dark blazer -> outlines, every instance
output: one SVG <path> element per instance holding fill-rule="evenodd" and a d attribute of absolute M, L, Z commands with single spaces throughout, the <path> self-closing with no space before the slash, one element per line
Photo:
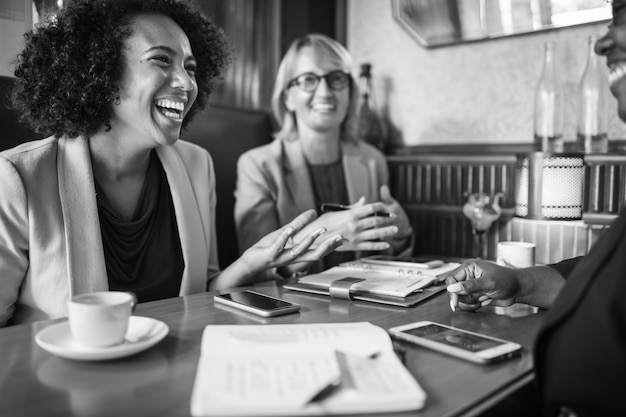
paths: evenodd
<path fill-rule="evenodd" d="M 546 415 L 556 415 L 561 408 L 571 410 L 578 416 L 622 416 L 626 407 L 624 396 L 626 392 L 626 211 L 623 210 L 612 226 L 584 258 L 576 259 L 556 266 L 562 273 L 571 270 L 565 286 L 549 312 L 538 337 L 535 349 L 535 369 L 541 402 L 545 407 Z"/>

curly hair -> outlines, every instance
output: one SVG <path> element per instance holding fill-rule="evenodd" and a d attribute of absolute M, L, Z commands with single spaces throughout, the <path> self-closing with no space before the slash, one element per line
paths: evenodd
<path fill-rule="evenodd" d="M 222 79 L 223 73 L 231 62 L 231 48 L 222 29 L 202 14 L 191 4 L 182 0 L 72 0 L 68 6 L 24 35 L 25 47 L 18 56 L 14 73 L 17 78 L 12 97 L 13 105 L 21 114 L 21 121 L 26 123 L 39 134 L 75 137 L 82 135 L 89 137 L 104 126 L 107 131 L 111 129 L 110 121 L 113 105 L 120 100 L 117 85 L 124 67 L 122 51 L 124 43 L 133 33 L 130 26 L 132 18 L 140 14 L 156 13 L 168 16 L 181 27 L 189 39 L 192 50 L 197 62 L 196 80 L 198 87 L 198 96 L 184 121 L 185 126 L 198 111 L 205 107 L 216 82 Z"/>

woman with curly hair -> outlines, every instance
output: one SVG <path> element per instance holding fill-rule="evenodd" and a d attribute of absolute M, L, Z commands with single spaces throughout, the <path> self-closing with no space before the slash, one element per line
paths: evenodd
<path fill-rule="evenodd" d="M 124 290 L 136 292 L 140 302 L 253 283 L 259 272 L 290 263 L 317 260 L 344 242 L 343 237 L 336 234 L 318 239 L 325 229 L 315 230 L 294 243 L 292 236 L 316 217 L 313 211 L 306 212 L 284 227 L 266 235 L 224 271 L 218 270 L 215 228 L 215 179 L 211 157 L 203 148 L 178 140 L 182 126 L 206 103 L 214 84 L 230 61 L 227 43 L 222 30 L 187 3 L 178 0 L 75 0 L 59 14 L 25 35 L 25 46 L 17 61 L 13 102 L 33 129 L 50 137 L 0 152 L 0 326 L 64 316 L 70 296 L 93 291 Z"/>

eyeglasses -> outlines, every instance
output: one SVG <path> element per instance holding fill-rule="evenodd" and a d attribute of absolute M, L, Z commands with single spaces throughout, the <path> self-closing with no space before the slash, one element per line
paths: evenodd
<path fill-rule="evenodd" d="M 337 91 L 345 89 L 349 84 L 351 79 L 349 74 L 340 70 L 335 70 L 321 76 L 313 73 L 305 73 L 298 76 L 287 83 L 287 90 L 297 84 L 303 91 L 312 92 L 316 90 L 322 78 L 325 80 L 330 89 Z"/>

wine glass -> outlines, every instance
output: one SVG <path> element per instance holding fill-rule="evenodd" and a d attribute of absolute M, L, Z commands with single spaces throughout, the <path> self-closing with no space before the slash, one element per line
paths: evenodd
<path fill-rule="evenodd" d="M 467 201 L 463 207 L 463 213 L 471 222 L 475 242 L 474 249 L 474 257 L 487 258 L 486 247 L 487 233 L 493 222 L 497 220 L 501 214 L 501 209 L 499 205 L 499 201 L 503 193 L 498 193 L 494 195 L 484 193 L 469 193 Z"/>

